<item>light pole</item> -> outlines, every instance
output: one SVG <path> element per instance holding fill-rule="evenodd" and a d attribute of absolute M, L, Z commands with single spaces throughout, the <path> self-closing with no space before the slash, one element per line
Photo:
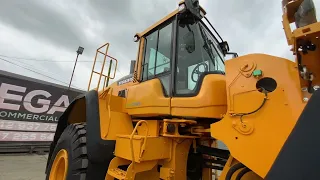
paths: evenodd
<path fill-rule="evenodd" d="M 68 89 L 70 88 L 74 73 L 78 58 L 79 55 L 83 55 L 82 54 L 84 50 L 84 48 L 80 46 L 79 45 L 77 52 L 76 50 L 77 54 L 76 59 L 73 70 L 70 81 Z"/>

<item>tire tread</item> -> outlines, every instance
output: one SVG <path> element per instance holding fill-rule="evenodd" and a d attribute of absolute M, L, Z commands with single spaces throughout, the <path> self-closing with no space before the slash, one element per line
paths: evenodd
<path fill-rule="evenodd" d="M 79 179 L 85 179 L 88 165 L 88 159 L 86 143 L 86 133 L 85 124 L 73 124 L 72 127 L 73 128 L 70 135 L 72 135 L 72 139 L 73 143 L 72 148 L 73 153 L 71 171 L 73 176 L 79 176 Z"/>

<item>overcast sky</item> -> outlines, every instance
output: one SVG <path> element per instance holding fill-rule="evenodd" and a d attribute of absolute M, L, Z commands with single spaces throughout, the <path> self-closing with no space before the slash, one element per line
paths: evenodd
<path fill-rule="evenodd" d="M 133 34 L 142 31 L 178 7 L 179 0 L 85 0 L 78 1 L 64 0 L 53 0 L 49 1 L 33 0 L 24 1 L 16 0 L 2 0 L 0 8 L 0 57 L 6 60 L 37 72 L 35 73 L 4 61 L 0 59 L 0 69 L 64 85 L 68 84 L 71 76 L 77 49 L 79 45 L 85 48 L 84 53 L 79 58 L 72 85 L 86 90 L 90 75 L 92 64 L 95 54 L 95 50 L 106 42 L 110 42 L 109 54 L 119 60 L 119 65 L 117 73 L 117 79 L 129 73 L 130 61 L 136 58 L 138 44 L 133 42 Z M 263 53 L 293 59 L 287 45 L 281 22 L 282 13 L 280 0 L 200 0 L 200 4 L 206 9 L 208 18 L 224 39 L 228 41 L 231 49 L 241 55 L 249 53 Z M 319 8 L 320 0 L 314 0 L 315 6 Z M 39 74 L 44 74 L 55 79 L 51 79 Z M 319 21 L 319 9 L 317 16 Z"/>

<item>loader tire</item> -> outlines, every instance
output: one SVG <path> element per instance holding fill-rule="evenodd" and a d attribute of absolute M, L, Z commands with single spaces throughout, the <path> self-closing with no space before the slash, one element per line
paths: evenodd
<path fill-rule="evenodd" d="M 109 162 L 101 164 L 97 164 L 93 163 L 88 160 L 87 147 L 86 124 L 70 124 L 64 131 L 60 137 L 56 145 L 51 157 L 48 167 L 49 170 L 47 174 L 46 180 L 64 180 L 64 175 L 66 178 L 66 180 L 84 180 L 91 179 L 100 180 L 104 180 L 107 170 Z M 59 164 L 59 158 L 61 163 Z"/>

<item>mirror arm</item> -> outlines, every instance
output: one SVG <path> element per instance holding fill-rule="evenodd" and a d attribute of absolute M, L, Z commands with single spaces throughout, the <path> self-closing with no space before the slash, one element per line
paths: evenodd
<path fill-rule="evenodd" d="M 238 56 L 239 55 L 235 52 L 227 52 L 226 54 L 234 55 L 233 56 L 233 58 L 237 58 Z"/>

